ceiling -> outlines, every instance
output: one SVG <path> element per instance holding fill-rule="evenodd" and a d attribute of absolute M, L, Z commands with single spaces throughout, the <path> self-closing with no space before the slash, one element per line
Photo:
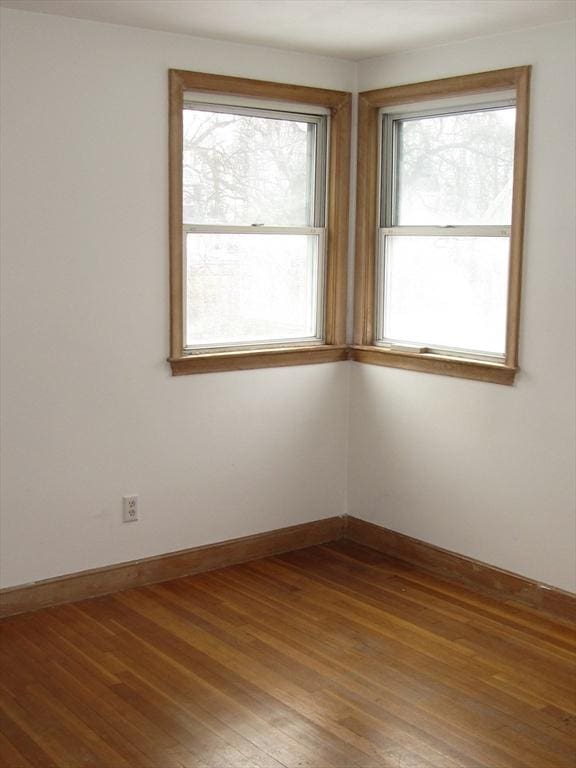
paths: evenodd
<path fill-rule="evenodd" d="M 576 16 L 576 0 L 0 0 L 0 5 L 4 7 L 111 23 L 330 56 L 353 60 L 360 60 L 399 51 L 430 46 L 570 19 Z"/>

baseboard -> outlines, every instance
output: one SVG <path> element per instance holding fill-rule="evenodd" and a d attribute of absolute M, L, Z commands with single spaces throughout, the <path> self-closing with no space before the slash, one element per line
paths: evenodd
<path fill-rule="evenodd" d="M 6 589 L 0 590 L 0 618 L 60 604 L 99 596 L 130 588 L 156 583 L 346 538 L 376 550 L 388 556 L 434 573 L 501 601 L 518 603 L 566 621 L 576 622 L 576 595 L 501 569 L 351 516 L 330 518 L 158 556 L 81 572 Z"/>
<path fill-rule="evenodd" d="M 345 537 L 396 559 L 437 574 L 449 580 L 458 582 L 472 589 L 502 601 L 518 603 L 548 614 L 564 621 L 576 622 L 576 595 L 450 551 L 348 515 L 346 519 Z"/>
<path fill-rule="evenodd" d="M 99 596 L 122 590 L 190 575 L 324 543 L 342 538 L 345 522 L 344 517 L 334 517 L 312 522 L 158 556 L 81 572 L 36 582 L 26 585 L 0 590 L 0 618 L 60 604 Z"/>

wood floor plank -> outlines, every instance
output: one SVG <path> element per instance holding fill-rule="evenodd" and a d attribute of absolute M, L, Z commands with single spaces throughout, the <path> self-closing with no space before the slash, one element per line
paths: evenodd
<path fill-rule="evenodd" d="M 0 755 L 5 765 L 13 766 L 19 768 L 31 768 L 32 763 L 24 757 L 3 734 L 0 729 Z M 2 721 L 0 719 L 0 726 Z"/>
<path fill-rule="evenodd" d="M 516 605 L 506 605 L 351 542 L 340 541 L 224 569 L 15 617 L 0 622 L 1 669 L 0 682 L 0 763 L 3 768 L 573 768 L 576 764 L 576 637 L 570 627 Z"/>
<path fill-rule="evenodd" d="M 182 670 L 195 670 L 186 679 L 189 685 L 193 682 L 200 685 L 199 697 L 202 701 L 215 700 L 221 708 L 223 698 L 233 703 L 233 711 L 219 709 L 218 714 L 227 718 L 225 722 L 230 722 L 230 717 L 249 721 L 253 731 L 267 730 L 272 732 L 277 749 L 282 751 L 282 761 L 289 765 L 300 765 L 302 761 L 314 760 L 314 754 L 319 743 L 327 754 L 328 764 L 339 764 L 341 757 L 331 742 L 319 740 L 303 719 L 298 717 L 276 695 L 278 684 L 289 684 L 279 675 L 270 688 L 254 686 L 250 681 L 251 674 L 249 668 L 225 665 L 234 657 L 225 654 L 222 658 L 213 647 L 214 659 L 207 653 L 205 648 L 197 648 L 187 643 L 188 638 L 164 636 L 162 628 L 150 619 L 139 615 L 130 617 L 130 625 L 138 626 L 138 633 L 132 635 L 132 642 L 137 645 L 142 642 L 141 637 L 148 637 L 152 648 L 160 641 L 166 649 L 165 660 Z M 355 764 L 347 758 L 346 764 L 353 768 Z M 247 677 L 242 677 L 242 672 L 247 672 Z"/>

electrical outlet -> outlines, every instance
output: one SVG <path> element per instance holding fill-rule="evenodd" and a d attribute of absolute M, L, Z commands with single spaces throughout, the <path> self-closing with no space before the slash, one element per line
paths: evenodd
<path fill-rule="evenodd" d="M 138 495 L 131 495 L 129 496 L 123 496 L 123 522 L 125 523 L 139 521 L 138 502 Z"/>

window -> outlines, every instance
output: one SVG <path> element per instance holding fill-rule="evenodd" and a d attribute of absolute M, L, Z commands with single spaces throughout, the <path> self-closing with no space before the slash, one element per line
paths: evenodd
<path fill-rule="evenodd" d="M 347 238 L 350 95 L 346 93 L 171 70 L 170 138 L 171 292 L 172 316 L 171 363 L 174 374 L 345 360 L 345 288 Z"/>
<path fill-rule="evenodd" d="M 518 331 L 526 151 L 529 68 L 524 67 L 370 92 L 360 94 L 360 167 L 368 171 L 359 173 L 358 202 L 356 313 L 354 360 L 512 384 L 517 370 Z"/>

